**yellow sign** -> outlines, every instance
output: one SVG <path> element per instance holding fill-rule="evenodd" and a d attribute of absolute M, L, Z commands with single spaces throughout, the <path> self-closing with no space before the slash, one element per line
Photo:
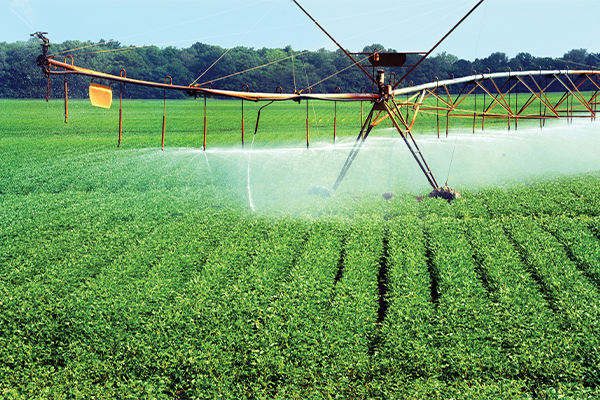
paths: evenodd
<path fill-rule="evenodd" d="M 89 95 L 92 105 L 98 107 L 109 109 L 111 107 L 112 99 L 112 89 L 108 86 L 95 83 L 92 82 L 89 87 Z"/>

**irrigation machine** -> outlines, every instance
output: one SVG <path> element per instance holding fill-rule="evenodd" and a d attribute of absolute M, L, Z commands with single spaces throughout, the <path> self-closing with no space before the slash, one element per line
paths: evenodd
<path fill-rule="evenodd" d="M 370 112 L 362 120 L 362 127 L 332 188 L 321 188 L 312 192 L 323 195 L 329 195 L 337 190 L 371 131 L 384 121 L 389 120 L 408 148 L 432 189 L 429 197 L 441 197 L 449 201 L 461 195 L 452 188 L 438 183 L 413 135 L 413 130 L 417 117 L 422 114 L 435 114 L 437 122 L 437 133 L 440 137 L 440 120 L 445 119 L 445 133 L 447 137 L 451 118 L 472 119 L 473 129 L 480 124 L 483 130 L 487 121 L 502 120 L 516 129 L 520 120 L 538 120 L 541 128 L 547 119 L 596 118 L 600 92 L 600 71 L 592 69 L 538 70 L 477 73 L 473 70 L 470 76 L 441 80 L 436 77 L 428 84 L 414 86 L 406 78 L 485 0 L 481 0 L 428 51 L 412 53 L 388 53 L 375 50 L 371 53 L 349 53 L 295 0 L 291 0 L 317 25 L 351 61 L 351 66 L 360 69 L 372 83 L 373 89 L 369 94 L 365 89 L 358 93 L 342 93 L 339 88 L 333 93 L 321 94 L 313 93 L 312 87 L 287 94 L 279 86 L 275 93 L 251 92 L 246 85 L 239 91 L 213 89 L 211 81 L 186 85 L 176 85 L 170 76 L 165 77 L 164 82 L 151 82 L 127 77 L 126 69 L 122 69 L 118 76 L 76 66 L 72 55 L 65 56 L 62 62 L 49 52 L 50 43 L 45 31 L 31 34 L 42 40 L 42 54 L 36 59 L 48 80 L 47 101 L 49 97 L 51 75 L 64 75 L 64 97 L 65 123 L 68 119 L 68 75 L 80 75 L 90 77 L 89 95 L 92 105 L 110 109 L 113 96 L 111 86 L 102 82 L 119 82 L 119 146 L 122 138 L 122 88 L 124 84 L 139 85 L 159 89 L 184 91 L 190 96 L 205 99 L 204 118 L 203 149 L 207 148 L 207 134 L 206 97 L 238 99 L 249 101 L 266 103 L 258 112 L 255 134 L 262 109 L 276 101 L 307 101 L 306 146 L 310 147 L 310 132 L 308 112 L 308 100 L 338 102 L 368 102 L 372 104 Z M 563 89 L 558 102 L 551 102 L 547 94 L 551 85 L 555 93 L 557 86 Z M 591 98 L 584 97 L 580 88 L 585 84 L 594 88 Z M 399 79 L 394 73 L 386 74 L 386 67 L 402 68 L 403 74 Z M 164 149 L 166 114 L 164 109 L 161 147 Z M 245 143 L 245 124 L 242 116 L 241 133 L 241 145 Z M 464 107 L 467 98 L 474 98 L 476 108 Z M 418 56 L 413 64 L 407 64 L 407 54 Z M 333 135 L 334 144 L 337 137 L 337 118 L 336 114 Z M 482 107 L 477 110 L 478 94 Z"/>

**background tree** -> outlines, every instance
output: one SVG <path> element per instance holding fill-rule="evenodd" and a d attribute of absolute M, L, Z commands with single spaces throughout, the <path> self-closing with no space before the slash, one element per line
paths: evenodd
<path fill-rule="evenodd" d="M 62 61 L 67 50 L 85 47 L 74 55 L 76 65 L 117 75 L 126 67 L 127 77 L 157 82 L 164 82 L 166 75 L 172 76 L 174 85 L 188 85 L 195 81 L 220 89 L 241 90 L 243 84 L 247 84 L 251 91 L 273 92 L 280 85 L 285 93 L 303 90 L 312 85 L 314 93 L 334 92 L 338 86 L 345 93 L 373 90 L 373 84 L 348 58 L 340 49 L 330 51 L 323 48 L 306 54 L 289 46 L 280 49 L 236 47 L 228 50 L 221 47 L 197 42 L 185 50 L 172 47 L 160 48 L 153 46 L 130 49 L 116 41 L 107 41 L 102 45 L 74 40 L 51 45 L 50 52 Z M 474 70 L 478 73 L 523 70 L 582 68 L 600 65 L 600 54 L 589 53 L 584 49 L 571 49 L 560 59 L 538 57 L 522 52 L 510 59 L 501 51 L 471 62 L 443 52 L 429 57 L 400 85 L 404 88 L 411 80 L 414 85 L 431 82 L 436 75 L 440 80 L 471 75 Z M 39 39 L 33 38 L 26 42 L 0 43 L 0 98 L 43 98 L 46 94 L 46 79 L 34 61 L 41 52 Z M 82 76 L 68 76 L 70 97 L 81 98 L 87 97 L 87 89 L 90 79 Z M 132 85 L 126 85 L 126 96 L 132 98 L 162 98 L 164 91 Z M 51 97 L 63 97 L 63 77 L 51 77 Z M 398 79 L 407 72 L 407 68 L 386 67 L 387 79 Z M 362 52 L 369 53 L 376 49 L 395 53 L 378 42 L 364 47 Z M 408 55 L 406 65 L 414 65 L 422 55 Z M 186 93 L 170 91 L 166 94 L 171 98 L 186 98 Z M 376 74 L 376 68 L 371 67 L 365 59 L 362 63 L 370 73 Z M 588 81 L 580 90 L 595 90 Z M 224 79 L 220 78 L 250 69 L 251 71 Z M 284 60 L 262 68 L 255 68 L 270 62 Z M 357 55 L 357 60 L 366 57 Z M 326 78 L 324 82 L 314 85 Z M 450 88 L 455 91 L 461 88 Z"/>

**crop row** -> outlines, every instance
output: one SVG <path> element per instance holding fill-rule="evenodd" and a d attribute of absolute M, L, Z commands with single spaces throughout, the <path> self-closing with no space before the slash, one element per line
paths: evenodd
<path fill-rule="evenodd" d="M 323 346 L 329 350 L 331 359 L 327 362 L 330 366 L 329 377 L 334 383 L 334 393 L 345 393 L 345 397 L 366 396 L 373 388 L 364 383 L 371 380 L 373 364 L 369 361 L 375 348 L 375 332 L 380 305 L 378 281 L 384 249 L 384 223 L 380 217 L 365 215 L 354 219 L 347 234 L 342 274 L 334 289 L 334 294 L 326 328 L 326 341 Z"/>
<path fill-rule="evenodd" d="M 381 332 L 382 337 L 381 356 L 386 378 L 386 387 L 391 388 L 397 387 L 402 381 L 429 376 L 429 370 L 432 364 L 430 334 L 434 308 L 431 300 L 430 277 L 426 260 L 426 249 L 420 220 L 414 217 L 395 218 L 389 222 L 388 245 L 388 292 L 387 296 L 388 306 L 387 314 Z"/>
<path fill-rule="evenodd" d="M 575 216 L 582 215 L 595 216 L 600 213 L 600 198 L 596 193 L 600 189 L 597 177 L 589 176 L 584 179 L 571 181 L 564 180 L 546 180 L 541 183 L 537 183 L 530 187 L 522 185 L 503 190 L 499 188 L 485 189 L 478 193 L 477 197 L 483 200 L 490 214 L 494 218 L 507 215 L 536 216 L 545 216 L 562 215 Z"/>
<path fill-rule="evenodd" d="M 589 279 L 595 284 L 597 288 L 600 288 L 600 242 L 588 228 L 582 220 L 564 217 L 544 218 L 540 223 L 543 228 L 554 235 L 565 248 L 571 260 L 575 261 L 579 267 Z"/>
<path fill-rule="evenodd" d="M 532 227 L 505 222 L 511 238 L 504 233 L 504 223 L 497 221 L 444 219 L 430 215 L 423 221 L 413 217 L 402 217 L 389 221 L 388 294 L 389 308 L 382 328 L 381 365 L 386 390 L 409 390 L 410 395 L 427 396 L 444 393 L 462 382 L 495 379 L 496 385 L 482 385 L 480 395 L 497 395 L 509 393 L 524 395 L 521 390 L 540 395 L 548 395 L 549 386 L 560 384 L 565 386 L 594 384 L 597 334 L 592 329 L 584 330 L 590 324 L 594 324 L 595 300 L 586 296 L 584 302 L 590 302 L 586 316 L 581 316 L 577 330 L 566 324 L 565 310 L 557 308 L 537 274 L 532 271 L 532 260 L 521 255 L 514 247 L 513 240 L 522 248 L 521 236 L 512 230 L 518 230 L 524 235 L 529 234 Z M 583 292 L 595 293 L 594 287 L 587 282 L 579 282 Z M 596 245 L 596 238 L 585 236 L 590 240 L 586 247 L 580 248 L 581 254 Z M 538 233 L 543 234 L 540 228 L 536 227 Z M 553 237 L 544 237 L 551 242 Z"/>
<path fill-rule="evenodd" d="M 422 220 L 432 213 L 441 217 L 464 219 L 464 218 L 499 218 L 505 216 L 517 216 L 550 217 L 563 215 L 570 217 L 592 217 L 600 215 L 600 198 L 596 193 L 600 191 L 600 180 L 597 175 L 584 175 L 571 179 L 546 180 L 528 185 L 522 185 L 513 186 L 507 189 L 495 188 L 486 188 L 474 193 L 467 189 L 461 190 L 462 198 L 454 199 L 451 204 L 441 199 L 424 198 L 417 207 L 411 209 L 413 215 L 418 215 Z M 410 215 L 407 208 L 392 215 Z"/>
<path fill-rule="evenodd" d="M 195 352 L 199 358 L 188 366 L 192 369 L 186 375 L 186 382 L 192 381 L 199 392 L 209 396 L 216 396 L 214 382 L 220 382 L 219 390 L 225 393 L 237 392 L 264 393 L 273 385 L 273 374 L 270 357 L 264 352 L 278 343 L 267 343 L 271 338 L 265 334 L 265 327 L 273 316 L 273 309 L 270 304 L 278 293 L 277 289 L 301 248 L 304 228 L 302 224 L 283 221 L 272 226 L 261 220 L 247 222 L 243 228 L 220 246 L 207 261 L 200 275 L 189 282 L 195 301 L 190 305 L 196 315 L 198 334 L 194 339 L 199 351 Z M 289 234 L 296 229 L 298 234 Z"/>
<path fill-rule="evenodd" d="M 589 220 L 588 225 L 593 233 L 594 233 L 596 237 L 600 239 L 600 217 L 596 217 Z"/>
<path fill-rule="evenodd" d="M 325 333 L 330 321 L 329 316 L 335 280 L 339 273 L 343 254 L 344 238 L 346 229 L 344 225 L 336 221 L 324 221 L 314 223 L 311 228 L 301 256 L 289 272 L 289 278 L 282 283 L 280 295 L 273 301 L 278 313 L 268 326 L 269 334 L 274 342 L 280 343 L 277 366 L 281 380 L 277 395 L 284 397 L 309 398 L 320 392 L 325 392 L 333 388 L 327 388 L 327 378 L 331 354 L 336 350 L 326 345 L 332 339 Z"/>
<path fill-rule="evenodd" d="M 536 284 L 499 222 L 486 222 L 479 220 L 469 220 L 463 224 L 471 243 L 478 270 L 496 309 L 497 322 L 502 332 L 502 346 L 506 358 L 511 361 L 511 376 L 527 380 L 533 390 L 545 382 L 567 380 L 574 377 L 581 380 L 581 364 L 571 348 L 572 335 L 563 331 Z"/>
<path fill-rule="evenodd" d="M 507 375 L 512 367 L 511 362 L 502 356 L 502 335 L 498 328 L 496 310 L 490 302 L 482 283 L 476 271 L 471 250 L 465 234 L 455 220 L 431 217 L 425 221 L 425 229 L 432 268 L 432 275 L 435 282 L 434 293 L 437 309 L 435 324 L 436 335 L 434 339 L 435 345 L 439 350 L 434 361 L 441 374 L 451 379 L 467 380 L 482 376 L 494 376 L 503 377 Z"/>
<path fill-rule="evenodd" d="M 3 271 L 12 278 L 3 281 L 0 297 L 3 309 L 0 319 L 2 333 L 0 351 L 3 362 L 2 380 L 13 390 L 36 397 L 35 388 L 69 387 L 69 394 L 74 397 L 81 393 L 110 393 L 114 396 L 122 396 L 122 386 L 135 397 L 139 386 L 133 383 L 133 376 L 147 381 L 146 389 L 151 386 L 158 367 L 153 361 L 164 357 L 164 349 L 176 343 L 164 332 L 175 332 L 183 325 L 180 304 L 181 289 L 188 276 L 201 267 L 204 257 L 216 247 L 215 238 L 226 236 L 225 225 L 237 223 L 233 219 L 201 217 L 197 216 L 167 219 L 163 225 L 138 221 L 135 229 L 124 230 L 121 224 L 109 229 L 102 218 L 91 216 L 89 221 L 81 220 L 79 225 L 65 226 L 62 221 L 38 219 L 37 229 L 29 230 L 38 243 L 48 240 L 46 248 L 25 247 L 18 233 L 14 238 L 14 246 L 22 249 L 11 254 L 19 256 L 3 266 Z M 174 261 L 185 251 L 189 263 Z M 71 213 L 68 200 L 62 204 L 64 214 Z M 74 379 L 79 379 L 79 385 L 68 385 Z M 147 268 L 140 268 L 138 262 L 147 263 Z"/>
<path fill-rule="evenodd" d="M 470 219 L 467 197 L 459 202 L 428 200 L 432 205 L 423 217 L 401 216 L 385 221 L 380 216 L 357 216 L 350 221 L 339 218 L 313 221 L 246 218 L 226 211 L 209 214 L 152 216 L 151 220 L 136 220 L 136 214 L 93 212 L 77 226 L 68 223 L 74 200 L 52 204 L 65 219 L 21 218 L 2 231 L 4 242 L 12 248 L 2 251 L 0 298 L 6 311 L 1 314 L 0 355 L 4 361 L 0 373 L 16 394 L 37 388 L 67 387 L 69 381 L 86 376 L 81 384 L 73 385 L 71 397 L 101 393 L 115 397 L 161 396 L 181 390 L 195 397 L 302 398 L 320 396 L 375 397 L 382 393 L 446 397 L 479 382 L 495 382 L 487 395 L 541 391 L 551 386 L 596 385 L 598 300 L 596 285 L 599 217 L 544 216 L 539 218 Z M 46 244 L 42 252 L 27 244 L 25 231 L 32 232 L 37 244 Z M 119 217 L 129 222 L 107 231 L 101 229 Z M 455 212 L 454 218 L 440 218 L 436 213 Z"/>
<path fill-rule="evenodd" d="M 597 366 L 600 365 L 598 332 L 600 320 L 600 300 L 598 291 L 574 262 L 570 260 L 563 247 L 554 236 L 544 230 L 530 218 L 519 218 L 506 221 L 504 225 L 507 231 L 516 244 L 532 275 L 539 283 L 541 291 L 549 301 L 551 306 L 560 316 L 562 329 L 576 333 L 571 349 L 572 353 L 581 360 L 584 367 L 582 371 L 588 375 L 584 378 L 587 383 L 598 384 L 598 376 Z"/>

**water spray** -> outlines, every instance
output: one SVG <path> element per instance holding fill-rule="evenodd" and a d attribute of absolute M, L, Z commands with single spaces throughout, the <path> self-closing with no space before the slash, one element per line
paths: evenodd
<path fill-rule="evenodd" d="M 256 129 L 252 139 L 251 145 L 250 152 L 248 155 L 247 172 L 247 184 L 248 196 L 249 204 L 253 212 L 257 211 L 253 203 L 252 196 L 250 181 L 250 160 L 252 152 L 255 136 L 256 138 L 256 131 L 258 128 L 258 121 L 257 119 Z"/>

